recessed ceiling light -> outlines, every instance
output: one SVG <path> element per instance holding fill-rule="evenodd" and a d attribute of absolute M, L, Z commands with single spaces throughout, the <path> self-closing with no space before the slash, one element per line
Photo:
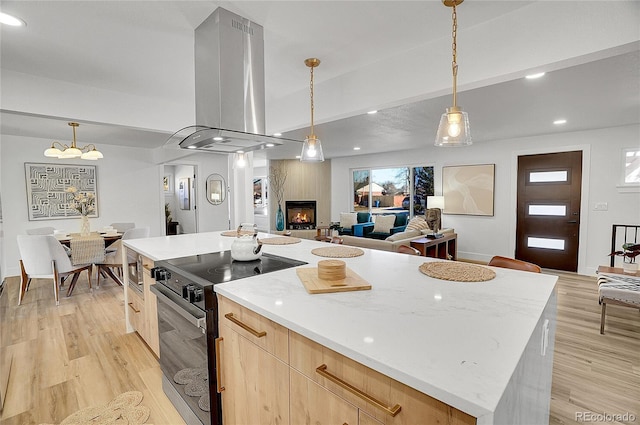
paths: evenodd
<path fill-rule="evenodd" d="M 213 140 L 216 141 L 220 141 L 225 140 L 221 137 L 217 136 L 218 137 L 214 137 Z"/>
<path fill-rule="evenodd" d="M 244 153 L 246 153 L 242 150 L 238 150 L 238 151 L 235 152 L 241 154 Z"/>
<path fill-rule="evenodd" d="M 26 22 L 21 19 L 5 13 L 1 12 L 0 13 L 0 22 L 1 24 L 5 24 L 11 26 L 26 26 Z"/>
<path fill-rule="evenodd" d="M 196 149 L 196 146 L 192 145 L 188 146 L 187 145 L 187 149 Z"/>
<path fill-rule="evenodd" d="M 375 114 L 379 111 L 375 110 L 371 110 L 373 111 L 368 111 L 367 114 Z"/>
<path fill-rule="evenodd" d="M 545 75 L 545 72 L 541 72 L 539 73 L 531 74 L 526 76 L 525 78 L 528 79 L 536 79 L 540 78 Z"/>
<path fill-rule="evenodd" d="M 278 137 L 282 136 L 282 133 L 274 133 L 273 136 Z"/>
<path fill-rule="evenodd" d="M 561 125 L 566 123 L 568 121 L 565 119 L 560 119 L 553 121 L 553 124 L 557 125 Z"/>
<path fill-rule="evenodd" d="M 272 143 L 268 143 L 264 146 L 269 147 L 273 147 L 276 146 Z"/>
<path fill-rule="evenodd" d="M 356 151 L 360 150 L 362 148 L 358 147 L 353 147 L 353 150 Z"/>

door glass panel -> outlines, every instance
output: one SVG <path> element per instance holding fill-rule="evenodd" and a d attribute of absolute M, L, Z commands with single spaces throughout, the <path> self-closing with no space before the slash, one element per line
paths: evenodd
<path fill-rule="evenodd" d="M 559 250 L 565 250 L 565 240 L 561 239 L 539 238 L 533 237 L 528 237 L 528 248 L 541 248 Z"/>
<path fill-rule="evenodd" d="M 365 193 L 370 181 L 370 174 L 369 170 L 353 170 L 353 211 L 368 211 L 369 207 L 369 192 Z"/>
<path fill-rule="evenodd" d="M 568 173 L 565 169 L 561 171 L 533 172 L 529 173 L 529 181 L 533 183 L 546 182 L 566 182 L 568 179 Z"/>
<path fill-rule="evenodd" d="M 566 205 L 529 205 L 529 215 L 533 215 L 556 216 L 566 216 L 566 209 L 567 209 Z"/>

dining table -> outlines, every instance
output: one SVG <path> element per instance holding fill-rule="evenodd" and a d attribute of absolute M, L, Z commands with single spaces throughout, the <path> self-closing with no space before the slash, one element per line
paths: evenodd
<path fill-rule="evenodd" d="M 105 248 L 109 246 L 116 241 L 122 238 L 123 233 L 116 233 L 96 232 L 92 232 L 89 236 L 99 236 L 103 238 L 105 243 Z M 70 248 L 71 241 L 73 238 L 77 238 L 81 237 L 80 233 L 70 233 L 66 235 L 55 235 L 56 239 L 62 244 Z"/>

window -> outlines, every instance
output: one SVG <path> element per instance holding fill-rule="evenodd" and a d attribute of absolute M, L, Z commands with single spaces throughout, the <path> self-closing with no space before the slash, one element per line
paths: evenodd
<path fill-rule="evenodd" d="M 368 211 L 374 214 L 397 210 L 410 210 L 411 215 L 424 214 L 427 196 L 434 195 L 433 167 L 394 167 L 390 168 L 353 170 L 353 211 Z"/>
<path fill-rule="evenodd" d="M 623 149 L 624 159 L 624 166 L 623 185 L 640 185 L 640 149 Z"/>

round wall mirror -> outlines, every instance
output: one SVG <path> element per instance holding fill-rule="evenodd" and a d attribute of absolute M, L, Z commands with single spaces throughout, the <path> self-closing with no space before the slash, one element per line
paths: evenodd
<path fill-rule="evenodd" d="M 210 203 L 214 205 L 218 205 L 222 203 L 226 198 L 227 191 L 225 181 L 223 177 L 219 174 L 212 174 L 207 177 L 206 184 L 206 195 L 207 199 Z"/>

